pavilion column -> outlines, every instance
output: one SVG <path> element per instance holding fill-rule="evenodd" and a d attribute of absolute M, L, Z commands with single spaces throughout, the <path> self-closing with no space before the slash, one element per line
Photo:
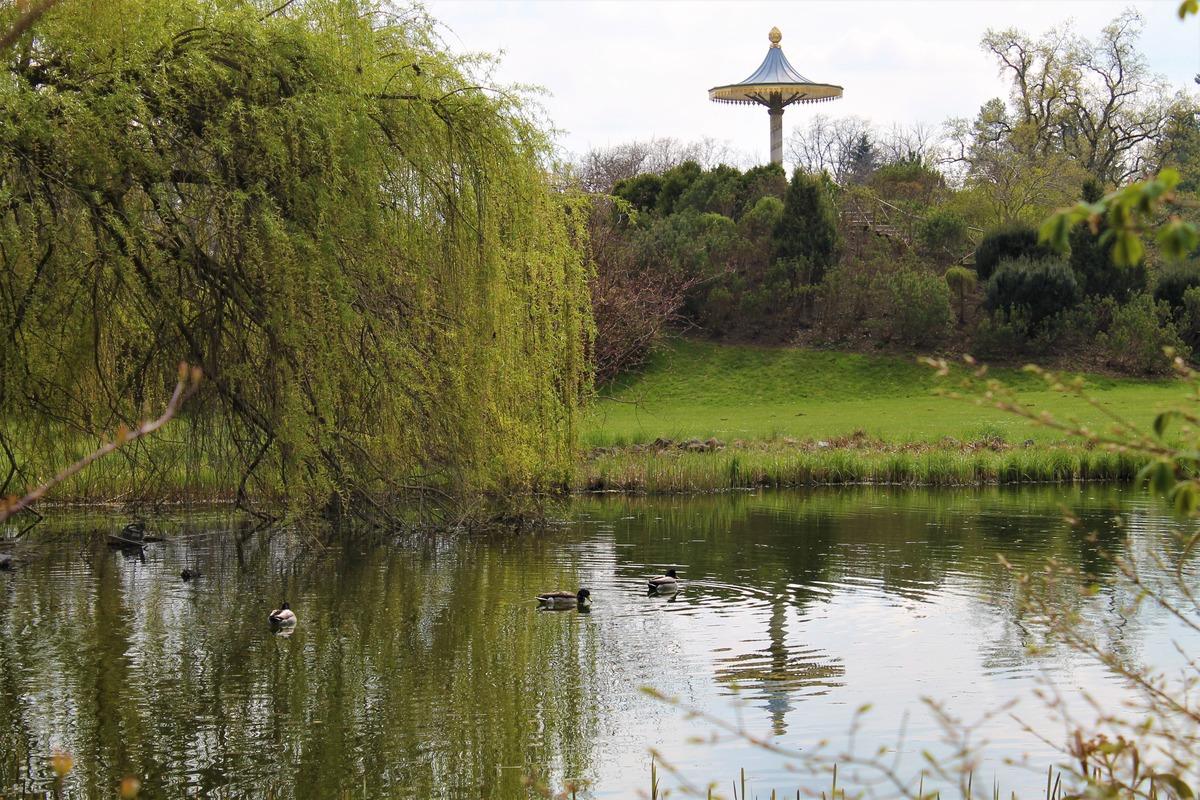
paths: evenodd
<path fill-rule="evenodd" d="M 784 111 L 783 103 L 773 99 L 768 111 L 770 120 L 770 144 L 771 162 L 777 164 L 783 164 L 782 118 Z"/>

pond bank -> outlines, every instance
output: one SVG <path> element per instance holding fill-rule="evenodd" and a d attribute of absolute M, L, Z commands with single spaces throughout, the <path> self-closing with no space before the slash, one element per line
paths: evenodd
<path fill-rule="evenodd" d="M 934 443 L 888 443 L 859 434 L 830 440 L 799 440 L 788 438 L 760 441 L 726 443 L 716 439 L 674 441 L 662 438 L 646 445 L 594 448 L 578 465 L 574 489 L 580 492 L 610 491 L 667 494 L 755 488 L 853 484 L 880 484 L 922 486 L 969 486 L 1050 483 L 1068 484 L 1094 481 L 1127 482 L 1135 479 L 1144 462 L 1141 457 L 1068 443 L 1051 444 L 1028 441 L 1015 446 L 996 439 L 965 442 L 948 437 Z"/>
<path fill-rule="evenodd" d="M 1086 447 L 1072 442 L 1010 444 L 998 439 L 961 441 L 948 436 L 937 442 L 888 442 L 857 434 L 837 438 L 801 440 L 785 437 L 764 440 L 672 439 L 660 438 L 651 443 L 593 448 L 581 453 L 565 493 L 688 494 L 742 489 L 870 484 L 924 487 L 978 486 L 1099 482 L 1126 483 L 1134 480 L 1146 462 L 1139 456 Z M 126 465 L 101 464 L 84 480 L 71 481 L 58 488 L 41 507 L 67 509 L 119 507 L 132 503 L 175 508 L 217 508 L 234 506 L 237 495 L 236 471 L 226 470 L 227 479 L 198 482 L 179 474 L 140 480 Z M 282 493 L 269 492 L 249 498 L 254 505 L 270 508 L 282 504 Z"/>

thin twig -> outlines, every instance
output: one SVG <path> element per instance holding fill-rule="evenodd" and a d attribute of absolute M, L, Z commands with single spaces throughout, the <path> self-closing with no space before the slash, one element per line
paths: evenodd
<path fill-rule="evenodd" d="M 59 2 L 59 0 L 41 0 L 25 12 L 13 23 L 9 30 L 0 37 L 0 52 L 5 51 L 16 43 L 22 35 L 32 27 L 42 15 Z"/>
<path fill-rule="evenodd" d="M 48 481 L 18 499 L 14 496 L 0 502 L 0 522 L 24 510 L 44 496 L 50 489 L 68 479 L 101 458 L 142 437 L 154 433 L 174 417 L 185 400 L 195 393 L 202 376 L 201 368 L 180 363 L 178 382 L 164 411 L 157 419 L 147 421 L 132 430 L 121 427 L 112 441 L 106 443 L 95 451 L 62 470 Z"/>

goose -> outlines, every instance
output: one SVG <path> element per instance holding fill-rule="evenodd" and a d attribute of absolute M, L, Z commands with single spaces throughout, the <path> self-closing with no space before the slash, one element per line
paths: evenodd
<path fill-rule="evenodd" d="M 677 587 L 677 574 L 675 568 L 667 569 L 664 575 L 653 577 L 648 579 L 648 586 L 651 591 L 666 589 L 673 589 Z"/>
<path fill-rule="evenodd" d="M 291 610 L 288 602 L 283 602 L 279 609 L 273 610 L 269 616 L 269 621 L 272 626 L 281 627 L 290 627 L 296 625 L 297 619 L 295 613 Z"/>
<path fill-rule="evenodd" d="M 576 594 L 563 591 L 548 592 L 537 595 L 537 599 L 540 605 L 550 608 L 567 608 L 573 606 L 581 607 L 589 603 L 590 589 L 580 588 Z"/>

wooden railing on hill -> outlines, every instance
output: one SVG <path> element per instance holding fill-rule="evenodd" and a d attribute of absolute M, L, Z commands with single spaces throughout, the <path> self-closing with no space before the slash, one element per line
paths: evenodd
<path fill-rule="evenodd" d="M 906 248 L 912 248 L 916 240 L 916 226 L 921 221 L 921 217 L 872 194 L 853 193 L 845 195 L 841 207 L 841 216 L 844 224 L 897 243 Z M 973 226 L 967 226 L 968 236 L 971 242 L 970 250 L 962 255 L 947 249 L 946 254 L 951 257 L 954 263 L 967 265 L 973 262 L 976 244 L 985 231 Z"/>

